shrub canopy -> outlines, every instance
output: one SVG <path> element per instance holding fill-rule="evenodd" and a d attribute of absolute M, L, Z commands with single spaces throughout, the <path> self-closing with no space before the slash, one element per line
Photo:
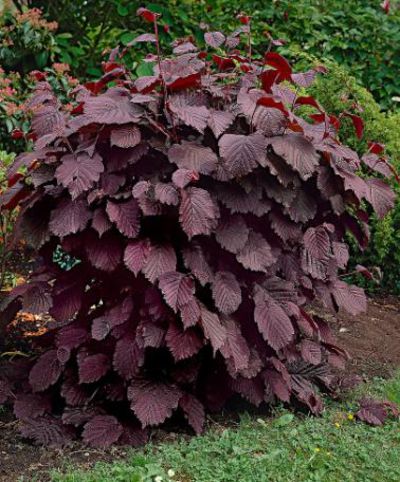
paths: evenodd
<path fill-rule="evenodd" d="M 9 189 L 1 198 L 2 209 L 21 204 L 17 231 L 35 245 L 43 262 L 26 284 L 16 287 L 2 308 L 9 319 L 21 308 L 34 314 L 49 311 L 54 320 L 48 333 L 37 340 L 44 350 L 36 361 L 14 364 L 1 374 L 0 403 L 16 392 L 15 414 L 21 421 L 22 433 L 42 443 L 61 444 L 77 433 L 93 446 L 143 442 L 147 427 L 161 424 L 175 413 L 184 415 L 195 432 L 202 431 L 205 410 L 217 410 L 236 393 L 258 406 L 263 402 L 298 400 L 316 414 L 323 408 L 317 388 L 335 389 L 330 367 L 342 367 L 346 354 L 335 344 L 326 321 L 305 311 L 308 303 L 317 298 L 329 308 L 356 314 L 367 307 L 363 289 L 345 284 L 338 273 L 346 268 L 349 253 L 342 236 L 349 230 L 363 247 L 368 242 L 368 217 L 362 203 L 367 202 L 382 217 L 393 204 L 394 195 L 382 179 L 358 176 L 361 166 L 389 177 L 392 173 L 379 144 L 372 143 L 363 159 L 337 140 L 336 132 L 343 116 L 349 116 L 361 137 L 363 124 L 357 116 L 347 112 L 338 117 L 327 115 L 313 97 L 296 95 L 296 87 L 308 88 L 320 69 L 295 74 L 286 59 L 268 49 L 262 61 L 252 61 L 248 17 L 241 16 L 242 27 L 230 35 L 210 31 L 204 35 L 208 51 L 198 51 L 191 38 L 174 41 L 172 56 L 148 56 L 154 65 L 153 74 L 133 80 L 130 72 L 119 62 L 125 51 L 113 50 L 101 80 L 74 89 L 75 107 L 68 112 L 46 81 L 38 81 L 31 103 L 35 108 L 32 124 L 36 150 L 20 155 L 8 172 Z M 58 245 L 77 261 L 70 270 L 62 270 L 52 256 Z M 155 25 L 155 34 L 144 34 L 137 41 L 158 43 L 156 15 L 142 8 L 138 13 Z M 311 108 L 307 116 L 298 115 L 303 106 Z M 26 364 L 31 368 L 26 380 Z"/>

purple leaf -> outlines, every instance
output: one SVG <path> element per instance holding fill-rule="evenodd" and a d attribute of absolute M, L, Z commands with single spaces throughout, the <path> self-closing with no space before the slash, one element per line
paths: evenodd
<path fill-rule="evenodd" d="M 273 255 L 270 246 L 264 238 L 258 233 L 254 232 L 250 232 L 247 242 L 237 255 L 237 260 L 247 269 L 254 271 L 259 271 L 266 272 L 267 268 L 273 264 L 276 260 Z"/>
<path fill-rule="evenodd" d="M 176 270 L 176 266 L 177 262 L 176 255 L 172 247 L 168 245 L 155 245 L 157 246 L 152 246 L 147 256 L 146 262 L 144 267 L 143 272 L 146 278 L 152 283 L 159 279 L 161 275 Z"/>
<path fill-rule="evenodd" d="M 379 218 L 383 218 L 388 212 L 388 211 L 394 207 L 395 195 L 389 186 L 379 179 L 367 179 L 366 182 L 368 188 L 366 197 L 374 209 L 377 214 Z"/>
<path fill-rule="evenodd" d="M 170 100 L 169 106 L 172 112 L 183 122 L 187 125 L 192 127 L 202 133 L 205 130 L 209 116 L 209 112 L 207 108 L 203 106 L 191 105 L 184 96 L 176 96 Z"/>
<path fill-rule="evenodd" d="M 229 127 L 233 122 L 235 118 L 234 114 L 228 111 L 221 111 L 210 109 L 208 121 L 208 125 L 216 137 L 219 138 Z"/>
<path fill-rule="evenodd" d="M 353 285 L 349 285 L 341 280 L 336 280 L 333 285 L 332 292 L 334 299 L 339 308 L 342 308 L 349 313 L 353 315 L 357 315 L 367 310 L 367 300 L 363 289 Z"/>
<path fill-rule="evenodd" d="M 128 97 L 119 96 L 121 98 L 113 97 L 106 94 L 102 94 L 95 97 L 86 98 L 84 105 L 84 112 L 92 122 L 109 125 L 112 124 L 126 124 L 136 122 L 140 119 L 140 111 L 130 102 Z"/>
<path fill-rule="evenodd" d="M 294 336 L 294 328 L 289 318 L 282 308 L 274 299 L 270 297 L 266 291 L 262 289 L 258 289 L 254 295 L 255 305 L 254 318 L 260 332 L 268 343 L 276 350 L 280 350 L 289 344 L 292 340 Z"/>
<path fill-rule="evenodd" d="M 154 43 L 157 41 L 155 35 L 150 33 L 145 33 L 136 37 L 133 41 L 133 43 L 149 42 Z"/>
<path fill-rule="evenodd" d="M 42 395 L 36 394 L 22 394 L 17 397 L 14 403 L 14 413 L 17 418 L 21 420 L 30 420 L 38 417 L 50 412 L 51 410 L 51 404 L 49 398 Z"/>
<path fill-rule="evenodd" d="M 133 241 L 128 244 L 125 250 L 124 257 L 124 262 L 128 269 L 130 270 L 137 276 L 140 271 L 142 271 L 147 262 L 147 258 L 151 248 L 148 239 Z"/>
<path fill-rule="evenodd" d="M 225 342 L 227 335 L 226 328 L 222 324 L 218 316 L 205 308 L 204 306 L 201 306 L 201 324 L 203 328 L 206 338 L 209 339 L 212 346 L 215 352 L 221 348 Z"/>
<path fill-rule="evenodd" d="M 63 199 L 51 213 L 49 227 L 52 233 L 60 237 L 64 237 L 70 234 L 79 232 L 85 228 L 91 216 L 90 212 L 85 201 L 81 200 L 75 201 L 68 199 Z"/>
<path fill-rule="evenodd" d="M 308 251 L 311 256 L 319 260 L 323 260 L 327 258 L 329 254 L 330 248 L 330 242 L 328 234 L 323 226 L 319 226 L 315 228 L 309 228 L 305 233 L 303 238 L 303 242 L 305 247 Z"/>
<path fill-rule="evenodd" d="M 115 369 L 122 378 L 129 380 L 135 377 L 139 372 L 140 368 L 144 362 L 144 350 L 139 346 L 135 340 L 130 337 L 125 337 L 117 342 L 115 349 L 113 360 L 113 365 Z"/>
<path fill-rule="evenodd" d="M 34 392 L 39 392 L 45 390 L 57 382 L 62 372 L 63 368 L 57 357 L 57 350 L 51 350 L 41 355 L 29 373 L 29 382 Z"/>
<path fill-rule="evenodd" d="M 159 286 L 168 305 L 176 312 L 178 308 L 180 308 L 189 302 L 193 298 L 194 288 L 191 278 L 181 273 L 175 271 L 171 271 L 161 275 L 159 279 Z"/>
<path fill-rule="evenodd" d="M 220 138 L 219 143 L 220 153 L 226 162 L 226 167 L 233 176 L 242 176 L 251 172 L 260 163 L 262 164 L 266 155 L 266 149 L 267 145 L 265 137 L 259 133 L 249 135 L 225 134 Z"/>
<path fill-rule="evenodd" d="M 141 423 L 143 427 L 151 425 L 157 425 L 163 422 L 172 415 L 174 409 L 176 409 L 182 394 L 176 387 L 162 383 L 149 382 L 137 380 L 132 382 L 128 390 L 128 398 L 131 402 L 131 408 Z"/>
<path fill-rule="evenodd" d="M 104 168 L 101 157 L 96 153 L 92 158 L 85 152 L 80 152 L 76 154 L 67 154 L 61 159 L 61 163 L 56 170 L 55 174 L 57 181 L 68 189 L 73 200 L 80 196 L 84 192 L 90 189 L 94 183 L 98 181 L 102 172 L 104 171 Z"/>
<path fill-rule="evenodd" d="M 235 312 L 241 304 L 242 298 L 240 286 L 237 280 L 233 274 L 228 272 L 221 272 L 216 273 L 212 286 L 212 293 L 215 304 L 219 311 L 227 315 Z"/>
<path fill-rule="evenodd" d="M 205 33 L 204 38 L 206 43 L 210 46 L 216 48 L 220 47 L 225 41 L 225 36 L 220 32 L 215 31 L 217 32 L 209 32 Z"/>
<path fill-rule="evenodd" d="M 248 240 L 250 232 L 242 216 L 233 216 L 221 220 L 216 230 L 215 235 L 218 242 L 223 248 L 232 253 L 236 254 L 244 248 Z"/>
<path fill-rule="evenodd" d="M 189 394 L 185 394 L 179 401 L 179 405 L 183 410 L 188 422 L 195 432 L 197 434 L 202 433 L 204 427 L 205 419 L 205 413 L 204 406 L 193 396 Z"/>
<path fill-rule="evenodd" d="M 92 383 L 97 381 L 105 375 L 109 371 L 110 365 L 109 360 L 107 356 L 101 353 L 98 354 L 85 356 L 79 361 L 79 383 Z"/>
<path fill-rule="evenodd" d="M 123 148 L 129 148 L 134 147 L 140 143 L 141 139 L 141 134 L 139 128 L 133 124 L 129 125 L 120 127 L 111 131 L 110 140 L 110 144 Z"/>
<path fill-rule="evenodd" d="M 194 236 L 201 234 L 210 234 L 216 223 L 216 221 L 219 216 L 218 210 L 207 191 L 203 189 L 192 187 L 190 187 L 183 191 L 182 192 L 182 199 L 179 212 L 180 215 L 179 219 L 183 229 L 190 239 Z"/>
<path fill-rule="evenodd" d="M 99 269 L 107 272 L 111 272 L 117 268 L 121 261 L 122 257 L 122 248 L 120 239 L 112 234 L 106 233 L 102 238 L 92 237 L 86 244 L 86 249 L 88 258 L 93 265 L 94 266 Z"/>
<path fill-rule="evenodd" d="M 175 144 L 169 149 L 168 154 L 170 161 L 176 164 L 181 169 L 185 169 L 198 172 L 202 174 L 211 174 L 217 167 L 218 158 L 212 149 L 193 142 L 182 141 L 182 144 Z"/>
<path fill-rule="evenodd" d="M 154 190 L 154 195 L 156 200 L 163 204 L 176 206 L 179 202 L 179 198 L 178 193 L 176 189 L 172 184 L 168 183 L 156 183 Z"/>
<path fill-rule="evenodd" d="M 203 345 L 201 338 L 197 334 L 195 330 L 191 328 L 185 329 L 183 332 L 175 323 L 171 323 L 168 329 L 165 339 L 166 343 L 174 358 L 177 361 L 183 360 L 191 357 L 200 351 Z"/>
<path fill-rule="evenodd" d="M 49 416 L 45 416 L 25 421 L 20 427 L 21 436 L 34 440 L 38 444 L 46 446 L 61 447 L 67 444 L 70 440 L 70 434 L 67 428 L 63 425 L 61 421 Z"/>
<path fill-rule="evenodd" d="M 250 358 L 251 355 L 249 347 L 246 341 L 242 335 L 238 324 L 232 319 L 227 318 L 225 322 L 227 333 L 226 341 L 220 350 L 223 355 L 226 359 L 232 359 L 234 367 L 236 373 L 249 368 Z"/>
<path fill-rule="evenodd" d="M 318 155 L 312 144 L 299 134 L 288 134 L 286 135 L 274 137 L 267 139 L 267 143 L 272 146 L 275 153 L 285 159 L 290 166 L 299 173 L 303 180 L 306 180 L 311 177 L 318 163 Z"/>
<path fill-rule="evenodd" d="M 101 448 L 108 447 L 117 442 L 122 434 L 123 430 L 122 426 L 115 417 L 107 415 L 99 415 L 94 417 L 85 425 L 82 436 L 85 442 L 94 447 Z"/>
<path fill-rule="evenodd" d="M 115 203 L 108 201 L 106 210 L 109 217 L 112 222 L 116 224 L 117 228 L 126 236 L 130 238 L 135 238 L 138 234 L 140 229 L 139 212 L 138 203 L 134 200 L 122 203 Z"/>

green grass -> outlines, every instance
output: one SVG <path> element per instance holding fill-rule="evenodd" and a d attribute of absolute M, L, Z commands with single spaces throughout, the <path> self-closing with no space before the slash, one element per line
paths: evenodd
<path fill-rule="evenodd" d="M 107 464 L 99 463 L 90 471 L 84 472 L 68 467 L 64 473 L 52 473 L 53 482 L 140 482 L 161 481 L 201 482 L 400 482 L 400 421 L 391 420 L 382 427 L 374 428 L 350 419 L 356 407 L 355 400 L 362 392 L 400 402 L 400 372 L 390 381 L 377 380 L 353 394 L 346 402 L 339 403 L 329 402 L 322 417 L 295 416 L 287 410 L 278 409 L 275 418 L 260 418 L 244 414 L 238 426 L 224 427 L 215 425 L 202 436 L 188 440 L 180 439 L 176 442 L 151 445 L 144 449 L 133 451 L 125 460 Z M 168 470 L 176 472 L 173 476 L 168 476 Z"/>

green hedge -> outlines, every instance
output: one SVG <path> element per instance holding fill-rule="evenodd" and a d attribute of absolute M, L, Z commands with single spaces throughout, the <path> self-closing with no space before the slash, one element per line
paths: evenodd
<path fill-rule="evenodd" d="M 296 58 L 296 50 L 331 59 L 351 69 L 352 75 L 359 79 L 385 108 L 393 106 L 392 97 L 400 94 L 399 66 L 400 62 L 400 12 L 398 1 L 392 0 L 389 15 L 382 9 L 380 0 L 241 0 L 234 2 L 230 0 L 159 0 L 155 2 L 143 2 L 151 9 L 162 13 L 161 24 L 169 26 L 169 33 L 161 32 L 164 45 L 179 36 L 193 34 L 200 40 L 204 34 L 199 25 L 201 22 L 226 31 L 237 28 L 236 16 L 241 10 L 253 16 L 253 39 L 256 51 L 263 52 L 268 42 L 264 32 L 269 31 L 275 37 L 289 40 L 290 50 L 281 47 L 282 53 Z M 104 47 L 112 47 L 119 41 L 126 44 L 144 27 L 136 18 L 136 10 L 141 3 L 128 0 L 51 0 L 30 0 L 29 5 L 43 8 L 50 20 L 57 20 L 62 34 L 68 37 L 57 36 L 62 60 L 72 64 L 77 72 L 88 75 L 96 74 L 95 68 Z M 132 61 L 138 58 L 132 48 Z"/>

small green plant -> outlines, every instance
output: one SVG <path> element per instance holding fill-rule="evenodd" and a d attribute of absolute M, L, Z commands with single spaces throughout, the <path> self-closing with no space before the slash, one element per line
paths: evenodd
<path fill-rule="evenodd" d="M 55 42 L 53 33 L 59 27 L 56 21 L 49 22 L 43 18 L 41 10 L 36 8 L 28 9 L 24 8 L 22 11 L 6 10 L 3 15 L 1 20 L 0 39 L 0 64 L 8 70 L 18 71 L 22 74 L 26 74 L 37 68 L 41 69 L 48 65 L 54 57 L 54 52 Z"/>
<path fill-rule="evenodd" d="M 11 236 L 16 215 L 16 211 L 14 210 L 6 211 L 8 210 L 0 210 L 0 292 L 5 286 L 10 278 L 10 273 L 7 272 L 7 261 L 10 254 L 10 248 Z M 16 154 L 0 151 L 0 194 L 6 185 L 6 169 L 13 161 Z"/>

